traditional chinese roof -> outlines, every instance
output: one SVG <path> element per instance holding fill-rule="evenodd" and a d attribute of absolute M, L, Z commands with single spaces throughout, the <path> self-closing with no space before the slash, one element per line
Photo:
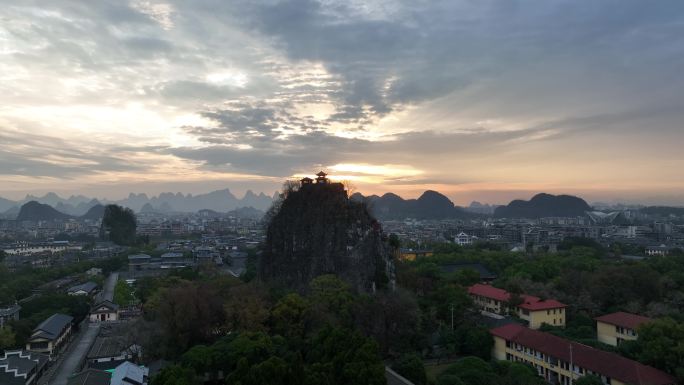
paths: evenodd
<path fill-rule="evenodd" d="M 548 333 L 533 330 L 517 324 L 510 324 L 490 330 L 490 334 L 532 349 L 566 362 L 571 362 L 571 351 L 573 364 L 594 372 L 617 380 L 623 383 L 637 385 L 672 385 L 677 383 L 676 379 L 668 374 L 655 368 L 647 366 L 614 353 L 607 352 L 561 338 Z"/>
<path fill-rule="evenodd" d="M 316 174 L 319 177 L 325 177 L 328 175 L 325 172 L 321 171 L 320 172 Z"/>
<path fill-rule="evenodd" d="M 595 320 L 601 322 L 613 325 L 624 327 L 631 329 L 635 329 L 642 324 L 646 323 L 651 321 L 651 318 L 634 314 L 623 312 L 618 312 L 614 313 L 608 314 L 598 317 L 596 317 Z"/>

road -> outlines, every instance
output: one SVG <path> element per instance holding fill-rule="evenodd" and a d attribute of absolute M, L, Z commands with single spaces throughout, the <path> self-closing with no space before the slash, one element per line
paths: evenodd
<path fill-rule="evenodd" d="M 119 273 L 113 271 L 107 278 L 105 282 L 101 298 L 103 300 L 107 300 L 113 302 L 114 289 L 118 280 Z"/>
<path fill-rule="evenodd" d="M 71 344 L 61 360 L 56 372 L 49 384 L 52 385 L 66 385 L 70 376 L 79 369 L 80 364 L 82 363 L 99 332 L 100 327 L 100 323 L 89 323 L 85 322 L 82 327 L 87 329 L 77 335 L 75 339 Z"/>
<path fill-rule="evenodd" d="M 388 367 L 385 367 L 385 374 L 387 385 L 414 385 L 414 384 L 394 371 Z"/>

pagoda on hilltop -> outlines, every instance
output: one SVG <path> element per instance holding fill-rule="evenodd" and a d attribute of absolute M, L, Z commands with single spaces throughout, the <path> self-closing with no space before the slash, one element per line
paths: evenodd
<path fill-rule="evenodd" d="M 302 178 L 300 181 L 302 186 L 306 185 L 310 185 L 314 184 L 314 180 L 316 185 L 325 185 L 330 184 L 330 180 L 327 178 L 327 174 L 325 172 L 321 171 L 315 175 L 317 176 L 315 180 L 311 178 L 307 177 Z"/>
<path fill-rule="evenodd" d="M 315 175 L 317 175 L 316 182 L 316 184 L 328 184 L 329 182 L 326 172 L 321 171 Z"/>
<path fill-rule="evenodd" d="M 321 171 L 316 174 L 316 178 L 314 179 L 307 177 L 300 179 L 300 183 L 302 188 L 310 188 L 315 186 L 321 188 L 325 187 L 327 189 L 340 190 L 344 191 L 344 185 L 341 183 L 333 182 L 329 179 L 324 171 Z"/>

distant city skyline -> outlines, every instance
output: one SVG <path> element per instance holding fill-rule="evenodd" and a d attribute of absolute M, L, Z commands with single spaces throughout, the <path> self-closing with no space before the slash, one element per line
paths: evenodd
<path fill-rule="evenodd" d="M 132 192 L 156 195 L 161 192 L 203 193 L 228 187 L 239 196 L 249 189 L 271 195 L 285 180 L 325 169 L 338 179 L 349 179 L 364 195 L 393 192 L 410 199 L 429 189 L 441 192 L 461 206 L 476 201 L 501 204 L 541 192 L 574 194 L 590 202 L 684 205 L 684 76 L 684 2 L 671 0 L 653 2 L 614 0 L 587 3 L 568 0 L 549 2 L 495 1 L 284 0 L 112 1 L 85 2 L 28 0 L 0 7 L 0 196 L 12 199 L 48 192 L 120 199 Z"/>

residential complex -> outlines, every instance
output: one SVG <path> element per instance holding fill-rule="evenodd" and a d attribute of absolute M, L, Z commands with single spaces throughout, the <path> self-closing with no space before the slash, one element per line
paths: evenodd
<path fill-rule="evenodd" d="M 642 325 L 651 321 L 651 318 L 624 312 L 616 312 L 595 318 L 597 325 L 597 337 L 599 341 L 612 346 L 618 346 L 624 341 L 632 341 L 638 338 L 637 328 Z"/>
<path fill-rule="evenodd" d="M 510 324 L 490 330 L 494 340 L 493 355 L 494 359 L 526 363 L 534 367 L 542 377 L 552 384 L 569 385 L 575 380 L 585 375 L 592 374 L 598 376 L 608 385 L 673 385 L 677 383 L 676 379 L 668 374 L 652 367 L 644 365 L 616 354 L 604 351 L 558 337 L 551 334 L 534 330 L 515 324 Z"/>
<path fill-rule="evenodd" d="M 476 284 L 468 288 L 468 292 L 471 297 L 479 308 L 486 313 L 491 313 L 501 315 L 505 315 L 511 312 L 509 308 L 512 303 L 516 303 L 514 312 L 517 317 L 527 322 L 528 326 L 533 329 L 538 329 L 544 323 L 554 326 L 565 327 L 566 314 L 565 309 L 568 306 L 554 299 L 544 299 L 530 295 L 522 294 L 518 298 L 505 290 L 496 288 L 490 285 L 482 284 Z"/>

